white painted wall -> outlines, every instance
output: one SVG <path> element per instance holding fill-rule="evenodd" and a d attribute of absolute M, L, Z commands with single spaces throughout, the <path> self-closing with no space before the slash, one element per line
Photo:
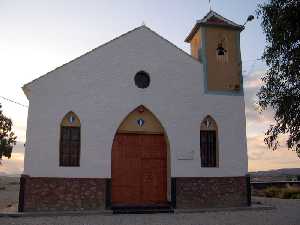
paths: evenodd
<path fill-rule="evenodd" d="M 247 172 L 247 151 L 246 144 L 244 102 L 243 96 L 204 95 L 203 74 L 202 65 L 191 57 L 145 27 L 141 27 L 113 41 L 68 64 L 53 71 L 25 87 L 30 89 L 29 97 L 30 103 L 28 121 L 24 174 L 41 177 L 111 177 L 111 148 L 115 132 L 126 115 L 139 105 L 143 104 L 156 115 L 166 130 L 170 142 L 171 158 L 171 177 L 177 177 L 244 176 Z M 59 167 L 59 139 L 60 123 L 64 115 L 72 109 L 79 117 L 81 121 L 81 156 L 80 167 Z M 200 123 L 208 113 L 217 121 L 219 129 L 219 149 L 220 155 L 219 168 L 201 168 L 200 155 Z M 134 74 L 140 70 L 146 70 L 151 75 L 151 85 L 146 89 L 138 89 L 134 83 Z M 193 160 L 178 160 L 188 154 L 192 154 Z"/>

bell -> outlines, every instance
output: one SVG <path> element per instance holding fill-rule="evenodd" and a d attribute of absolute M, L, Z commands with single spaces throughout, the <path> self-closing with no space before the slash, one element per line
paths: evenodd
<path fill-rule="evenodd" d="M 223 45 L 219 45 L 217 49 L 215 50 L 217 50 L 217 54 L 220 55 L 225 55 L 226 50 L 221 46 Z"/>

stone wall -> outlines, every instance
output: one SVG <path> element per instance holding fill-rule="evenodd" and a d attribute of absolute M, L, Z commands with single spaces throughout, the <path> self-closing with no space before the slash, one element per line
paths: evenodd
<path fill-rule="evenodd" d="M 32 177 L 22 174 L 20 182 L 19 212 L 39 211 L 82 210 L 101 210 L 106 208 L 110 208 L 110 198 L 111 192 L 110 179 L 102 178 L 64 178 L 42 177 Z M 172 178 L 171 192 L 172 198 L 171 205 L 175 208 L 179 209 L 188 208 L 201 208 L 230 207 L 247 206 L 251 200 L 247 194 L 250 193 L 249 186 L 247 183 L 247 177 L 244 176 L 240 177 L 182 177 Z"/>
<path fill-rule="evenodd" d="M 20 185 L 21 184 L 20 190 L 19 207 L 19 211 L 46 211 L 69 210 L 97 210 L 105 208 L 106 178 L 62 178 L 30 177 L 22 174 Z"/>
<path fill-rule="evenodd" d="M 181 177 L 176 179 L 176 208 L 200 208 L 223 207 L 229 207 L 246 206 L 248 205 L 247 192 L 247 181 L 246 177 L 199 177 L 195 178 Z"/>

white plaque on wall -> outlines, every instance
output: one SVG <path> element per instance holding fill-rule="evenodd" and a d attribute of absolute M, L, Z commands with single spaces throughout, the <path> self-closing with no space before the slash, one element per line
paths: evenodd
<path fill-rule="evenodd" d="M 177 159 L 180 160 L 193 160 L 194 158 L 194 151 L 189 151 L 191 152 L 180 153 L 177 155 Z"/>

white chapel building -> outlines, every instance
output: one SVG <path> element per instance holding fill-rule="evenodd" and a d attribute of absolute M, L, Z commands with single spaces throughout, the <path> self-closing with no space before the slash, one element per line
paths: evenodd
<path fill-rule="evenodd" d="M 172 209 L 247 206 L 249 202 L 249 188 L 247 157 L 245 110 L 240 49 L 240 32 L 245 28 L 211 11 L 203 19 L 198 20 L 185 40 L 192 47 L 190 55 L 144 25 L 128 32 L 34 80 L 22 87 L 29 101 L 29 105 L 24 170 L 21 180 L 19 211 L 78 210 L 93 210 L 133 208 L 165 208 Z"/>

